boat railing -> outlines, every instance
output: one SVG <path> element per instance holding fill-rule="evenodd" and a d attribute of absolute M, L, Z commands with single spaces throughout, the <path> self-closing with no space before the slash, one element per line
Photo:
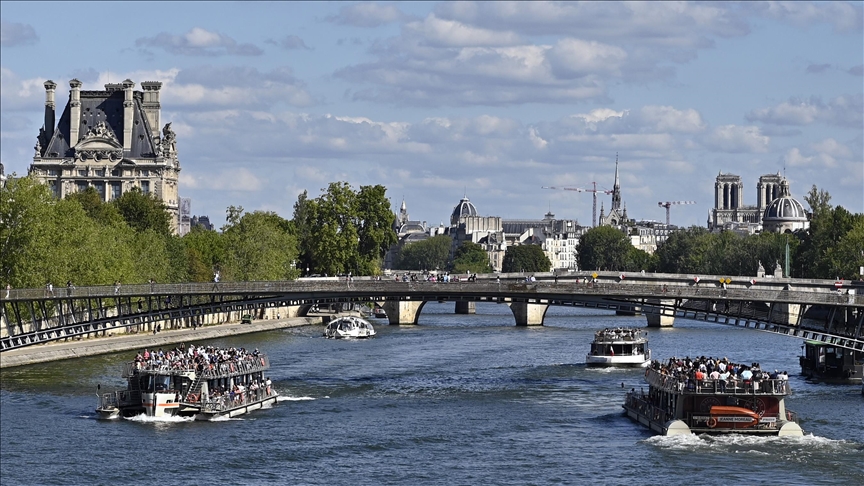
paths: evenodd
<path fill-rule="evenodd" d="M 243 375 L 269 369 L 270 362 L 267 356 L 262 354 L 252 358 L 234 361 L 228 361 L 212 364 L 205 365 L 204 369 L 201 372 L 206 379 L 220 377 Z"/>
<path fill-rule="evenodd" d="M 650 402 L 647 397 L 634 392 L 630 392 L 626 394 L 625 402 L 625 406 L 630 408 L 649 419 L 659 423 L 665 423 L 674 418 L 674 414 L 670 411 L 664 410 Z"/>
<path fill-rule="evenodd" d="M 119 407 L 118 392 L 108 392 L 99 394 L 99 404 L 98 409 L 102 410 Z"/>
<path fill-rule="evenodd" d="M 271 397 L 279 395 L 271 388 L 262 387 L 257 390 L 250 390 L 248 389 L 239 395 L 235 395 L 233 399 L 228 393 L 223 394 L 219 396 L 211 396 L 201 404 L 201 412 L 208 413 L 218 413 L 233 409 Z"/>
<path fill-rule="evenodd" d="M 691 377 L 682 378 L 661 373 L 649 367 L 646 371 L 645 378 L 649 385 L 669 392 L 685 394 L 707 395 L 716 394 L 741 395 L 787 395 L 792 393 L 787 379 L 777 379 L 745 380 L 740 378 L 724 380 L 720 379 L 709 379 L 697 380 Z"/>
<path fill-rule="evenodd" d="M 124 364 L 123 377 L 128 378 L 134 375 L 135 373 L 144 371 L 158 373 L 179 373 L 190 372 L 203 373 L 205 377 L 234 376 L 259 371 L 265 370 L 269 368 L 269 359 L 266 355 L 260 354 L 256 356 L 251 355 L 247 358 L 243 359 L 226 361 L 213 364 L 205 364 L 203 370 L 200 370 L 195 367 L 183 366 L 179 366 L 164 364 L 157 365 L 152 362 L 145 362 L 133 361 Z"/>

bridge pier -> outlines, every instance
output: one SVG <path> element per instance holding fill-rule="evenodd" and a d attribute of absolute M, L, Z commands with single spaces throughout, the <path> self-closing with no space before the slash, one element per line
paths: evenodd
<path fill-rule="evenodd" d="M 472 315 L 476 314 L 476 303 L 472 301 L 473 302 L 467 302 L 457 301 L 455 304 L 455 314 L 468 314 Z"/>
<path fill-rule="evenodd" d="M 673 327 L 675 317 L 674 308 L 670 309 L 675 303 L 675 299 L 646 299 L 646 305 L 642 305 L 642 311 L 647 319 L 647 327 L 656 328 Z"/>
<path fill-rule="evenodd" d="M 515 318 L 517 326 L 527 326 L 542 325 L 545 314 L 549 306 L 546 304 L 538 304 L 522 302 L 512 302 L 508 304 Z"/>
<path fill-rule="evenodd" d="M 384 303 L 383 307 L 388 319 L 390 325 L 416 325 L 418 321 L 419 315 L 425 301 L 401 301 L 389 300 Z"/>
<path fill-rule="evenodd" d="M 800 322 L 804 310 L 800 304 L 782 303 L 775 303 L 771 305 L 770 318 L 773 321 L 792 326 L 797 326 Z M 836 309 L 832 309 L 832 315 L 835 310 Z"/>

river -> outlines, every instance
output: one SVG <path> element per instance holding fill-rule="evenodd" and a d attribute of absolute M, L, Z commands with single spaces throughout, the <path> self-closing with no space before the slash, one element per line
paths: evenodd
<path fill-rule="evenodd" d="M 0 482 L 4 485 L 150 484 L 237 485 L 278 484 L 336 485 L 423 484 L 457 485 L 640 484 L 790 484 L 864 484 L 864 401 L 860 387 L 807 383 L 799 375 L 800 340 L 761 332 L 679 319 L 673 329 L 649 330 L 649 345 L 655 358 L 708 355 L 746 363 L 759 361 L 764 369 L 789 370 L 793 393 L 786 405 L 800 415 L 805 438 L 654 436 L 624 416 L 621 407 L 625 390 L 642 387 L 642 369 L 588 369 L 583 363 L 595 330 L 606 327 L 645 326 L 644 317 L 616 316 L 604 311 L 551 307 L 544 327 L 516 328 L 509 310 L 504 305 L 478 304 L 476 315 L 453 315 L 453 304 L 428 303 L 421 314 L 419 326 L 387 326 L 383 321 L 373 320 L 379 335 L 372 340 L 328 340 L 321 337 L 322 327 L 304 327 L 208 341 L 216 345 L 258 348 L 272 359 L 271 379 L 282 396 L 274 407 L 234 419 L 209 423 L 174 420 L 123 419 L 103 422 L 95 419 L 96 387 L 122 388 L 121 365 L 135 353 L 124 353 L 5 369 L 0 374 Z"/>

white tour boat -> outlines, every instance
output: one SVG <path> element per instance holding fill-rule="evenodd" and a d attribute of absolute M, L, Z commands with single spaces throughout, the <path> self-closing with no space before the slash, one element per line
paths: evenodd
<path fill-rule="evenodd" d="M 336 339 L 343 338 L 369 338 L 375 336 L 376 332 L 371 324 L 367 321 L 359 317 L 351 316 L 342 316 L 329 322 L 324 332 L 324 337 Z"/>
<path fill-rule="evenodd" d="M 797 415 L 786 408 L 784 398 L 791 393 L 787 374 L 767 374 L 754 367 L 740 367 L 725 360 L 712 361 L 706 370 L 716 370 L 707 374 L 694 364 L 689 365 L 673 358 L 666 366 L 655 361 L 645 372 L 645 379 L 649 386 L 648 391 L 632 389 L 626 396 L 623 407 L 628 417 L 655 432 L 664 435 L 677 435 L 697 433 L 722 434 L 743 434 L 789 436 L 802 436 L 803 432 L 798 423 Z"/>
<path fill-rule="evenodd" d="M 211 420 L 218 417 L 234 417 L 276 402 L 278 394 L 272 387 L 270 379 L 263 374 L 269 367 L 269 358 L 257 350 L 249 352 L 241 348 L 222 349 L 210 347 L 196 347 L 192 344 L 188 351 L 182 348 L 163 353 L 158 351 L 140 353 L 134 361 L 125 363 L 122 376 L 128 381 L 126 389 L 98 394 L 97 417 L 104 419 L 135 416 L 142 414 L 155 417 L 172 416 L 193 417 L 197 420 Z"/>
<path fill-rule="evenodd" d="M 586 358 L 586 363 L 590 366 L 647 366 L 650 361 L 650 351 L 647 347 L 648 337 L 647 331 L 634 328 L 607 328 L 596 332 L 589 353 Z"/>

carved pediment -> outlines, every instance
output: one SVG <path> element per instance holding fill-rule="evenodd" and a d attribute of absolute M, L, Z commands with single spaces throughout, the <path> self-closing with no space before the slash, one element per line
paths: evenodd
<path fill-rule="evenodd" d="M 113 131 L 107 123 L 101 121 L 89 129 L 84 136 L 75 147 L 75 156 L 76 160 L 109 160 L 113 162 L 119 161 L 123 155 L 123 148 Z"/>

